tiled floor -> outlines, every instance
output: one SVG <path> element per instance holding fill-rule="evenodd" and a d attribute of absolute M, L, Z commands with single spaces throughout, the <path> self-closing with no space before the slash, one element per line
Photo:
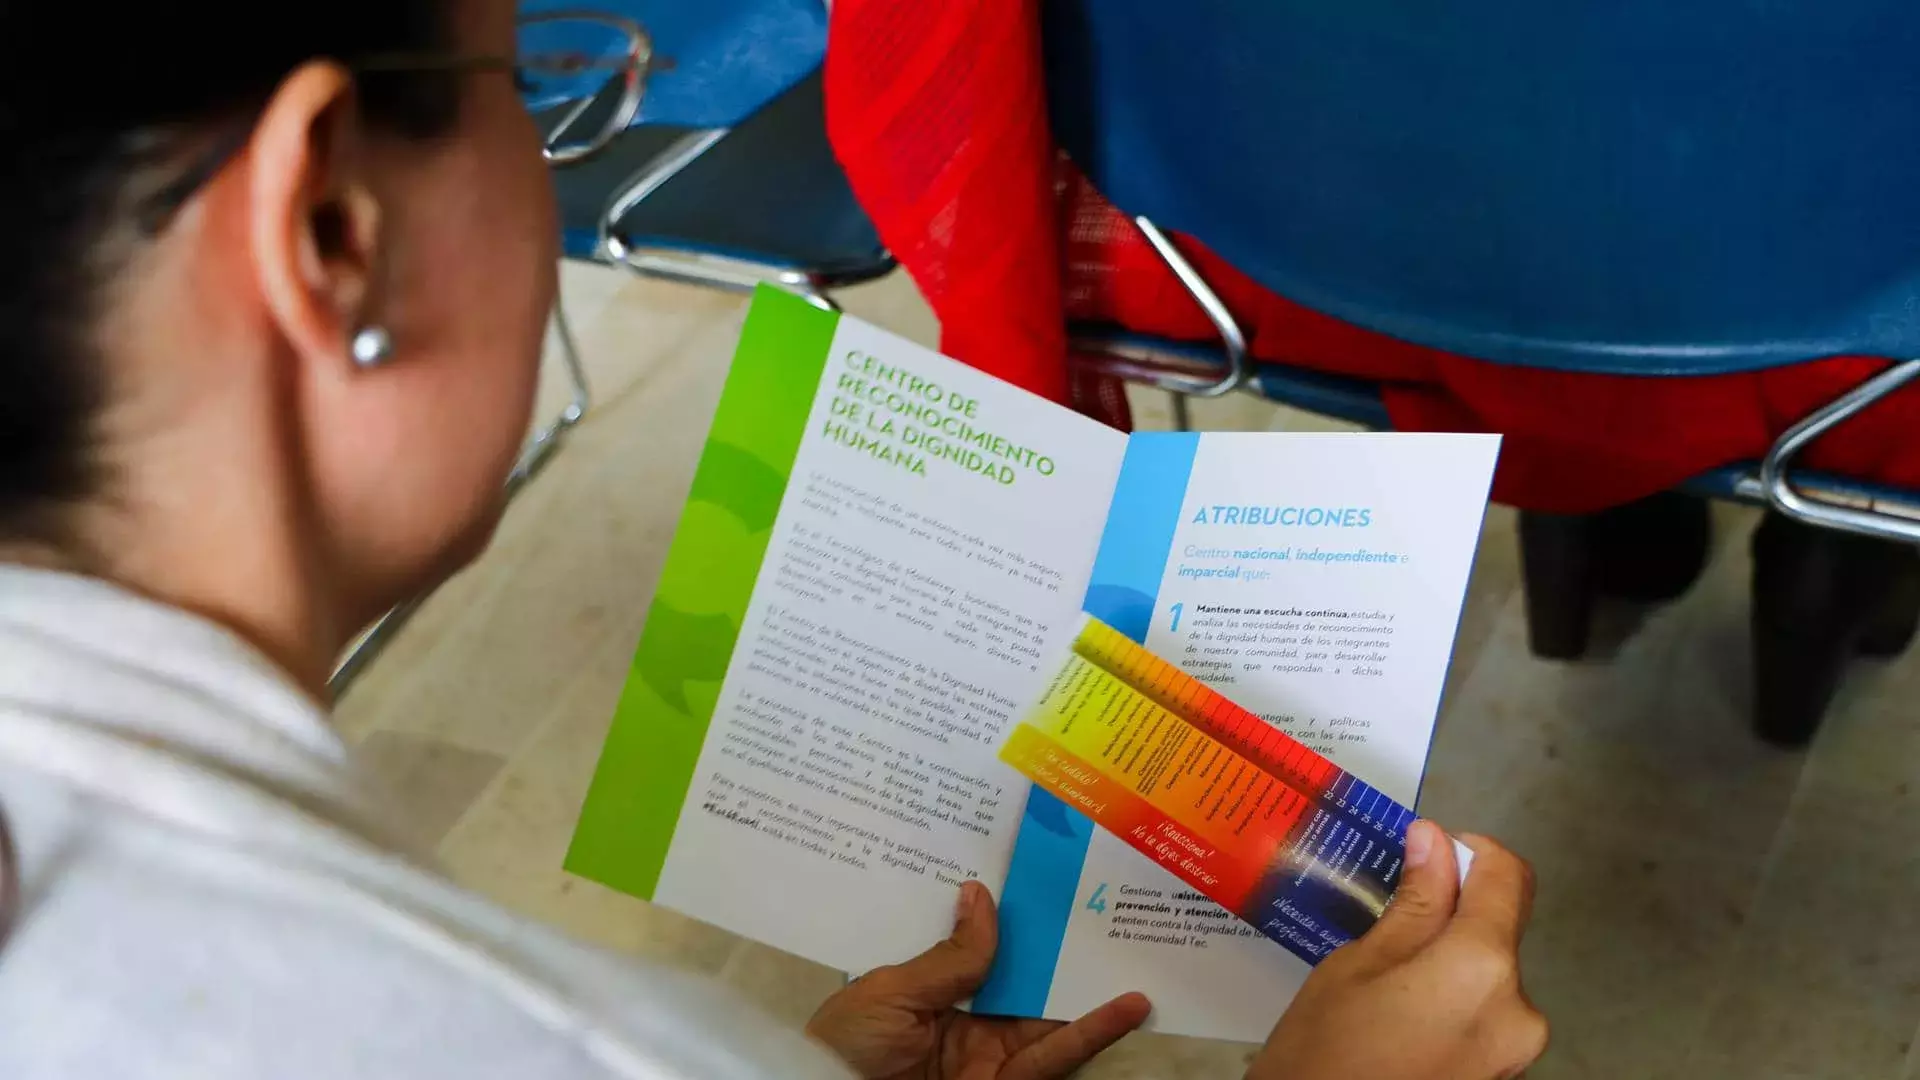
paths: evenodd
<path fill-rule="evenodd" d="M 1891 665 L 1859 665 L 1813 749 L 1797 755 L 1764 748 L 1747 735 L 1746 511 L 1721 513 L 1719 551 L 1705 579 L 1678 603 L 1650 612 L 1613 612 L 1611 658 L 1573 665 L 1535 661 L 1526 647 L 1512 514 L 1489 516 L 1421 808 L 1448 825 L 1500 835 L 1536 862 L 1542 890 L 1527 953 L 1529 990 L 1555 1023 L 1555 1046 L 1531 1075 L 1540 1078 L 1920 1078 L 1920 655 Z M 440 592 L 340 705 L 340 725 L 393 789 L 405 823 L 462 882 L 596 943 L 714 974 L 798 1024 L 840 981 L 836 974 L 563 874 L 558 866 L 621 684 L 745 306 L 740 297 L 570 267 L 565 292 L 597 385 L 598 403 L 569 446 L 515 507 L 487 558 Z M 1142 1035 L 1088 1070 L 1096 1077 L 1238 1077 L 1247 1047 Z M 842 296 L 852 313 L 929 342 L 936 328 L 907 281 L 899 276 Z M 1260 429 L 1314 424 L 1247 398 L 1197 405 L 1199 427 Z M 1165 423 L 1164 405 L 1145 397 L 1143 423 Z"/>

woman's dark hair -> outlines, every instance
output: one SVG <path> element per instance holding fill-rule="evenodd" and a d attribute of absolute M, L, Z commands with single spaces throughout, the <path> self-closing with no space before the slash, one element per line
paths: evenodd
<path fill-rule="evenodd" d="M 105 295 L 141 245 L 138 203 L 191 168 L 191 151 L 245 128 L 284 78 L 305 61 L 326 56 L 351 65 L 359 58 L 453 52 L 452 16 L 458 0 L 338 0 L 280 5 L 207 0 L 98 5 L 72 0 L 0 0 L 0 541 L 66 542 L 62 510 L 95 493 L 103 483 L 90 432 L 105 392 L 93 342 Z M 360 79 L 357 101 L 368 126 L 422 139 L 443 132 L 454 121 L 459 80 L 442 74 L 377 73 Z"/>

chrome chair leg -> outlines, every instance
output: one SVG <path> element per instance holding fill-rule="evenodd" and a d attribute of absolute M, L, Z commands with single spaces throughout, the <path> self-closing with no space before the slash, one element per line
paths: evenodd
<path fill-rule="evenodd" d="M 1193 430 L 1191 414 L 1191 396 L 1177 391 L 1169 391 L 1170 397 L 1172 430 L 1176 432 L 1189 432 Z"/>
<path fill-rule="evenodd" d="M 743 259 L 660 247 L 633 245 L 616 234 L 603 237 L 602 252 L 612 262 L 639 275 L 737 292 L 750 292 L 761 284 L 773 284 L 793 293 L 817 307 L 837 311 L 837 305 L 825 295 L 826 282 L 807 272 Z"/>
<path fill-rule="evenodd" d="M 730 128 L 716 128 L 685 134 L 653 157 L 626 179 L 610 198 L 600 220 L 599 229 L 603 250 L 611 235 L 612 225 L 706 154 L 730 132 Z"/>
<path fill-rule="evenodd" d="M 532 437 L 508 478 L 507 492 L 509 500 L 547 464 L 558 450 L 566 433 L 581 421 L 591 406 L 591 390 L 574 334 L 560 302 L 556 300 L 553 317 L 563 364 L 568 376 L 571 394 L 568 404 L 558 417 Z"/>
<path fill-rule="evenodd" d="M 328 681 L 329 694 L 336 701 L 349 689 L 372 661 L 380 654 L 423 603 L 425 595 L 404 602 L 386 612 L 362 634 L 340 661 Z"/>
<path fill-rule="evenodd" d="M 567 373 L 571 392 L 569 402 L 557 418 L 532 435 L 507 479 L 505 489 L 509 503 L 553 458 L 563 445 L 566 434 L 583 420 L 591 405 L 591 389 L 572 329 L 560 301 L 556 299 L 553 316 L 562 362 Z M 425 601 L 430 592 L 411 599 L 389 610 L 367 629 L 340 660 L 328 681 L 331 696 L 337 700 L 357 679 L 370 662 L 378 656 Z"/>
<path fill-rule="evenodd" d="M 1769 504 L 1785 516 L 1804 523 L 1878 539 L 1920 544 L 1920 518 L 1911 502 L 1851 498 L 1798 486 L 1789 479 L 1789 469 L 1798 453 L 1818 437 L 1920 377 L 1920 359 L 1908 359 L 1875 376 L 1800 421 L 1780 436 L 1761 463 L 1757 485 Z"/>
<path fill-rule="evenodd" d="M 809 282 L 806 287 L 795 290 L 799 296 L 813 306 L 827 312 L 838 314 L 843 311 L 842 306 L 828 293 L 826 284 L 816 279 Z"/>
<path fill-rule="evenodd" d="M 643 276 L 739 292 L 750 292 L 761 284 L 774 284 L 825 310 L 839 312 L 839 305 L 827 294 L 832 281 L 801 270 L 734 257 L 690 252 L 682 249 L 632 243 L 615 230 L 615 224 L 706 154 L 728 134 L 731 129 L 719 128 L 685 134 L 640 167 L 615 190 L 598 222 L 600 257 Z"/>
<path fill-rule="evenodd" d="M 1217 398 L 1241 389 L 1251 381 L 1253 373 L 1246 336 L 1224 302 L 1159 227 L 1143 215 L 1132 220 L 1145 239 L 1199 305 L 1217 330 L 1226 359 L 1225 371 L 1216 366 L 1156 353 L 1120 338 L 1085 334 L 1075 335 L 1071 349 L 1090 370 L 1168 391 L 1176 395 L 1175 418 L 1179 425 L 1185 413 L 1183 397 Z"/>

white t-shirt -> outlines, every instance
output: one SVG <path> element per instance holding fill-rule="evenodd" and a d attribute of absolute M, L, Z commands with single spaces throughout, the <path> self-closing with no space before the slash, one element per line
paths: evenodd
<path fill-rule="evenodd" d="M 0 566 L 0 801 L 17 845 L 23 911 L 0 950 L 0 1078 L 7 1080 L 169 1080 L 404 1078 L 408 1080 L 845 1077 L 832 1055 L 697 976 L 626 963 L 529 924 L 421 869 L 384 835 L 381 811 L 322 714 L 253 649 L 213 624 L 92 580 Z"/>

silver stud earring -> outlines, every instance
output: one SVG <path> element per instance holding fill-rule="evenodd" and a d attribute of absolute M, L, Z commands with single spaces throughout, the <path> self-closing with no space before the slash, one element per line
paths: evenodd
<path fill-rule="evenodd" d="M 394 346 L 391 334 L 383 328 L 375 326 L 361 329 L 354 336 L 351 343 L 351 352 L 354 363 L 361 368 L 368 369 L 380 366 L 391 358 Z"/>

